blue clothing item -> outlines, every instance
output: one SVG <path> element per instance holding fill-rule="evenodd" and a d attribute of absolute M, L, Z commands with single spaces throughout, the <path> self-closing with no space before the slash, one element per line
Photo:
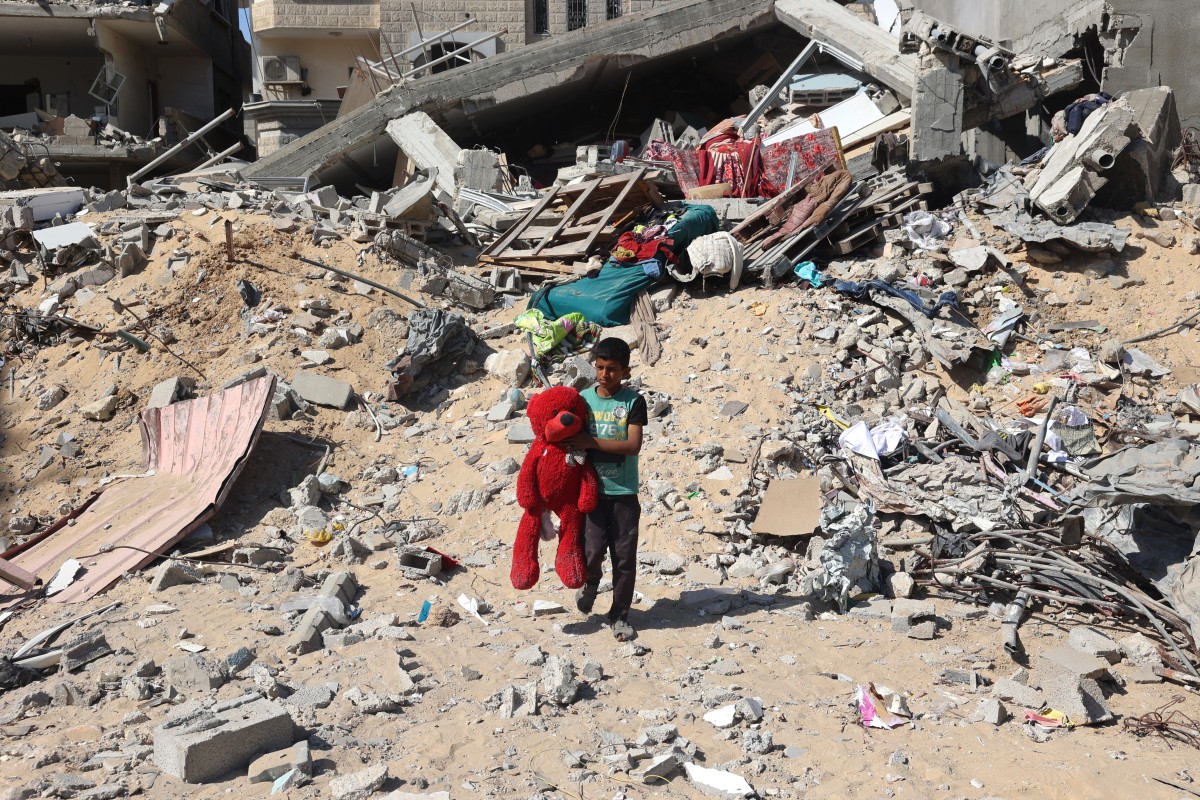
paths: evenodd
<path fill-rule="evenodd" d="M 920 296 L 910 290 L 899 288 L 877 279 L 860 283 L 849 281 L 835 281 L 833 287 L 836 291 L 850 295 L 858 299 L 868 299 L 868 290 L 875 289 L 904 300 L 929 318 L 933 318 L 943 307 L 949 307 L 955 311 L 959 310 L 959 301 L 955 292 L 949 291 L 942 293 L 933 306 L 927 306 Z"/>

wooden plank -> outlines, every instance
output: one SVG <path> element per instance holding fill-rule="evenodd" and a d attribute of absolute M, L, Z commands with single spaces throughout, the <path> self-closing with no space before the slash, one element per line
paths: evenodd
<path fill-rule="evenodd" d="M 589 183 L 586 189 L 578 195 L 563 217 L 547 236 L 543 237 L 534 251 L 534 255 L 538 255 L 563 229 L 592 195 L 601 184 L 601 178 Z"/>
<path fill-rule="evenodd" d="M 609 214 L 602 220 L 595 225 L 591 234 L 583 244 L 582 251 L 586 255 L 613 213 L 617 211 L 623 201 L 637 184 L 641 181 L 646 171 L 644 166 L 635 173 L 631 173 L 631 179 L 622 190 L 615 201 L 609 209 Z"/>
<path fill-rule="evenodd" d="M 543 197 L 541 201 L 508 231 L 505 236 L 495 241 L 482 251 L 483 254 L 496 254 L 501 252 L 515 241 L 524 229 L 528 227 L 556 197 L 558 190 L 555 186 Z"/>
<path fill-rule="evenodd" d="M 24 590 L 31 590 L 41 583 L 40 579 L 34 574 L 0 557 L 0 578 L 17 587 Z"/>

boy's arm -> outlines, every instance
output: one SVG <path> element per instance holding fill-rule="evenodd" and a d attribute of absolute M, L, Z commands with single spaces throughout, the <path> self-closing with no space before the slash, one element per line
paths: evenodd
<path fill-rule="evenodd" d="M 617 440 L 597 439 L 587 434 L 588 441 L 582 445 L 585 449 L 592 449 L 611 454 L 627 456 L 634 456 L 639 455 L 642 446 L 643 436 L 643 425 L 628 424 L 627 429 L 627 440 Z M 581 433 L 580 438 L 585 435 Z"/>

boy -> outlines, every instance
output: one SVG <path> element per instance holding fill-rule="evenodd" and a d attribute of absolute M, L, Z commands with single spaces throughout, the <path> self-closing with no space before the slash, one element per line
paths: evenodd
<path fill-rule="evenodd" d="M 600 497 L 597 509 L 586 517 L 584 544 L 587 580 L 576 596 L 577 607 L 584 614 L 590 613 L 597 595 L 606 553 L 611 557 L 613 578 L 612 606 L 607 616 L 617 641 L 629 641 L 637 636 L 627 619 L 633 598 L 637 564 L 637 550 L 640 503 L 638 496 L 638 460 L 643 438 L 643 428 L 648 419 L 646 402 L 638 392 L 622 384 L 630 375 L 630 347 L 620 338 L 609 337 L 599 341 L 592 352 L 598 383 L 581 393 L 588 406 L 587 431 L 571 438 L 571 449 L 587 449 L 600 480 Z"/>

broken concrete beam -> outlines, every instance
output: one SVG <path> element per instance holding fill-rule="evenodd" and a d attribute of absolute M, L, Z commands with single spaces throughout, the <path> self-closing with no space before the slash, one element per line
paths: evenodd
<path fill-rule="evenodd" d="M 385 134 L 386 124 L 414 110 L 423 110 L 445 122 L 441 115 L 456 114 L 479 135 L 506 124 L 505 106 L 531 100 L 540 94 L 588 91 L 604 73 L 620 74 L 632 64 L 662 59 L 692 50 L 708 52 L 728 38 L 741 38 L 775 24 L 770 0 L 681 0 L 627 15 L 586 29 L 559 35 L 416 81 L 406 87 L 397 87 L 240 170 L 245 177 L 313 175 L 331 171 L 341 163 L 342 155 L 368 146 Z M 863 27 L 875 29 L 874 25 L 858 20 Z"/>
<path fill-rule="evenodd" d="M 402 154 L 418 169 L 434 176 L 434 185 L 452 197 L 456 195 L 455 171 L 463 150 L 446 134 L 430 116 L 422 111 L 414 111 L 388 123 L 386 127 L 387 134 L 398 146 Z"/>
<path fill-rule="evenodd" d="M 782 23 L 811 39 L 830 44 L 861 61 L 865 72 L 906 98 L 912 97 L 917 63 L 915 55 L 898 53 L 897 39 L 875 24 L 855 14 L 833 0 L 776 0 L 774 7 L 775 17 Z"/>
<path fill-rule="evenodd" d="M 491 150 L 478 148 L 460 150 L 454 178 L 460 187 L 479 191 L 497 191 L 501 189 L 501 175 L 499 155 Z"/>
<path fill-rule="evenodd" d="M 161 770 L 187 783 L 201 783 L 213 780 L 233 770 L 243 767 L 258 755 L 288 747 L 294 740 L 294 725 L 288 712 L 280 705 L 252 693 L 216 704 L 209 710 L 192 708 L 170 718 L 155 729 L 153 759 Z"/>
<path fill-rule="evenodd" d="M 305 401 L 319 405 L 343 409 L 348 406 L 354 394 L 353 388 L 351 384 L 311 372 L 301 370 L 296 373 L 291 383 L 292 389 Z"/>
<path fill-rule="evenodd" d="M 913 89 L 910 143 L 910 160 L 923 162 L 958 156 L 962 151 L 964 87 L 962 71 L 955 56 L 938 51 L 920 55 Z"/>
<path fill-rule="evenodd" d="M 1133 120 L 1133 111 L 1127 103 L 1117 100 L 1093 111 L 1084 122 L 1078 134 L 1064 138 L 1053 146 L 1038 172 L 1030 174 L 1034 183 L 1028 188 L 1032 202 L 1058 224 L 1066 224 L 1074 221 L 1108 180 L 1104 174 L 1116 164 L 1116 160 L 1137 133 Z"/>

